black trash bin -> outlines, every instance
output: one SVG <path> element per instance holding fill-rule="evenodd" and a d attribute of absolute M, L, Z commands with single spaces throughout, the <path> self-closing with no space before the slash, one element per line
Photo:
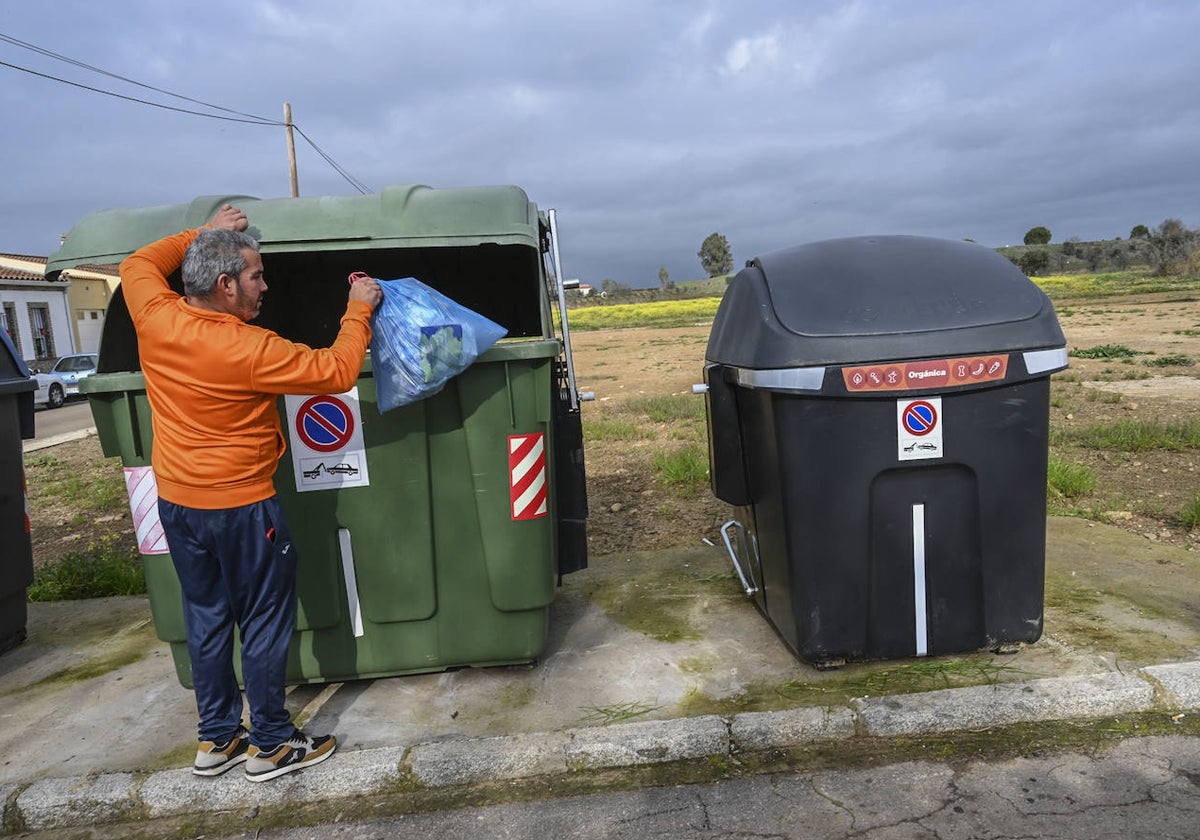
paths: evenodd
<path fill-rule="evenodd" d="M 33 560 L 29 521 L 26 508 L 24 463 L 21 440 L 34 437 L 34 395 L 37 385 L 6 331 L 0 329 L 0 547 L 0 636 L 0 653 L 10 649 L 26 639 L 26 592 L 33 579 Z"/>
<path fill-rule="evenodd" d="M 1050 374 L 1067 366 L 1066 342 L 1049 299 L 1010 262 L 990 249 L 969 243 L 904 235 L 834 239 L 777 251 L 751 261 L 730 283 L 712 326 L 705 367 L 712 490 L 737 510 L 722 534 L 747 592 L 796 655 L 821 667 L 865 659 L 885 659 L 1003 648 L 1036 641 L 1042 632 Z"/>

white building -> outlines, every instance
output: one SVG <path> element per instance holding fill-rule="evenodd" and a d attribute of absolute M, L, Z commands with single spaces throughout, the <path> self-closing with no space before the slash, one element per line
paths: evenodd
<path fill-rule="evenodd" d="M 16 255 L 0 254 L 0 324 L 8 333 L 22 358 L 30 363 L 44 359 L 54 359 L 77 351 L 72 311 L 69 299 L 70 282 L 50 282 L 44 279 L 45 258 Z"/>

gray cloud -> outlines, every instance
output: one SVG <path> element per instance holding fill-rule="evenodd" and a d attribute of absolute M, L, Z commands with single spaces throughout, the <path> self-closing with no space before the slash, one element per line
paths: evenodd
<path fill-rule="evenodd" d="M 1177 217 L 1195 227 L 1200 180 L 1192 151 L 1200 129 L 1200 103 L 1187 93 L 1200 63 L 1192 43 L 1200 8 L 1190 2 L 985 3 L 897 2 L 630 2 L 416 3 L 379 0 L 213 3 L 196 8 L 133 0 L 117 15 L 103 3 L 61 2 L 48 9 L 27 4 L 0 13 L 0 31 L 157 87 L 276 120 L 289 100 L 299 127 L 358 179 L 376 190 L 388 184 L 425 183 L 437 187 L 516 182 L 540 205 L 559 209 L 566 271 L 592 283 L 608 277 L 636 285 L 654 285 L 661 265 L 677 280 L 701 275 L 696 252 L 705 235 L 717 230 L 729 238 L 737 261 L 807 240 L 865 233 L 922 233 L 1000 245 L 1018 241 L 1033 225 L 1046 224 L 1058 239 L 1126 236 L 1133 225 Z M 82 215 L 105 207 L 168 204 L 211 193 L 287 194 L 287 173 L 282 129 L 207 120 L 115 100 L 0 67 L 0 103 L 8 123 L 0 141 L 8 189 L 0 232 L 0 251 L 45 254 Z M 0 60 L 127 94 L 193 108 L 2 43 Z M 303 194 L 348 194 L 352 188 L 301 140 L 298 174 Z"/>

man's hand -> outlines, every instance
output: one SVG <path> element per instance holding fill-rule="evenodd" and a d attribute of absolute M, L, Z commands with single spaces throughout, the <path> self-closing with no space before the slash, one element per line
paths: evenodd
<path fill-rule="evenodd" d="M 227 204 L 217 211 L 209 222 L 210 227 L 217 229 L 225 229 L 237 231 L 245 231 L 249 225 L 247 217 L 241 210 Z"/>
<path fill-rule="evenodd" d="M 382 290 L 377 281 L 369 276 L 354 280 L 350 287 L 349 300 L 358 300 L 366 303 L 374 310 L 382 300 L 383 295 Z"/>

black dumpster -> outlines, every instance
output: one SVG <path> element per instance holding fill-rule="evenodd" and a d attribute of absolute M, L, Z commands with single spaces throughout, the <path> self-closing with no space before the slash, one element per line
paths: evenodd
<path fill-rule="evenodd" d="M 712 490 L 737 510 L 722 534 L 748 595 L 796 654 L 821 667 L 846 662 L 1005 648 L 1036 641 L 1042 632 L 1050 374 L 1067 366 L 1066 342 L 1049 299 L 1008 260 L 981 245 L 922 237 L 882 236 L 829 240 L 786 249 L 755 259 L 732 279 L 713 323 L 705 364 Z"/>
<path fill-rule="evenodd" d="M 34 395 L 37 385 L 6 331 L 0 329 L 0 545 L 4 546 L 0 554 L 0 653 L 21 643 L 26 638 L 26 590 L 33 580 L 33 563 L 29 521 L 26 508 L 24 466 L 21 440 L 34 437 Z"/>

